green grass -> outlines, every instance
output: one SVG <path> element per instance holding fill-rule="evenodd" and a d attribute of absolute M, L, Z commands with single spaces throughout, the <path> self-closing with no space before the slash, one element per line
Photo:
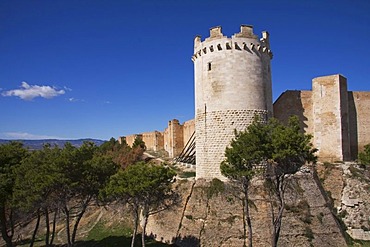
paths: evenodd
<path fill-rule="evenodd" d="M 195 177 L 196 173 L 192 171 L 189 171 L 185 172 L 178 172 L 178 176 L 181 178 L 186 178 Z"/>
<path fill-rule="evenodd" d="M 101 240 L 109 236 L 131 236 L 132 232 L 131 229 L 123 225 L 115 225 L 111 227 L 106 227 L 103 222 L 98 222 L 94 227 L 89 233 L 86 239 L 87 240 Z"/>
<path fill-rule="evenodd" d="M 126 246 L 130 246 L 131 242 L 132 234 L 132 230 L 126 226 L 122 224 L 116 224 L 112 226 L 106 226 L 103 222 L 99 222 L 89 233 L 86 239 L 77 242 L 76 247 L 88 247 L 92 246 L 97 247 L 105 247 Z M 157 247 L 174 246 L 172 245 L 164 244 L 156 241 L 150 238 L 146 238 L 146 246 L 153 247 Z M 135 242 L 135 247 L 141 246 L 141 235 L 137 235 Z"/>
<path fill-rule="evenodd" d="M 356 240 L 351 239 L 350 243 L 347 245 L 350 247 L 370 247 L 370 241 L 366 241 Z"/>
<path fill-rule="evenodd" d="M 123 224 L 121 223 L 115 224 L 112 226 L 107 226 L 102 222 L 98 222 L 94 227 L 88 234 L 86 238 L 81 240 L 77 241 L 75 245 L 77 247 L 108 247 L 131 246 L 132 230 Z M 156 241 L 151 238 L 147 237 L 145 241 L 147 247 L 167 247 L 171 246 L 173 247 L 176 245 L 171 245 L 162 243 Z M 35 243 L 35 247 L 45 246 L 44 243 L 44 239 L 38 238 Z M 135 247 L 141 247 L 141 235 L 137 235 L 135 242 Z M 23 246 L 21 247 L 29 246 L 29 238 L 16 246 Z M 66 245 L 53 245 L 55 246 L 63 247 Z"/>

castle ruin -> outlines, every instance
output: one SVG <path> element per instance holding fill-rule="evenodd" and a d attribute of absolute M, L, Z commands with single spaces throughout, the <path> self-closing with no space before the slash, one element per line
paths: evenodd
<path fill-rule="evenodd" d="M 224 179 L 220 172 L 219 167 L 224 158 L 224 152 L 234 135 L 234 130 L 245 130 L 255 115 L 259 115 L 263 121 L 272 116 L 284 122 L 292 115 L 298 115 L 303 130 L 313 136 L 313 144 L 318 150 L 319 161 L 339 161 L 356 160 L 358 152 L 363 150 L 364 145 L 370 143 L 370 92 L 352 92 L 347 90 L 347 79 L 340 75 L 323 76 L 312 80 L 312 91 L 295 91 L 289 90 L 280 95 L 276 101 L 272 104 L 272 89 L 270 61 L 272 57 L 268 32 L 262 32 L 261 40 L 254 34 L 252 26 L 242 24 L 240 32 L 235 34 L 230 38 L 223 35 L 220 27 L 210 28 L 210 36 L 203 41 L 198 35 L 194 41 L 194 52 L 192 59 L 194 63 L 195 97 L 195 119 L 180 124 L 176 119 L 169 121 L 166 129 L 162 132 L 156 131 L 123 137 L 130 146 L 136 137 L 142 138 L 148 149 L 154 151 L 165 150 L 172 159 L 183 153 L 195 130 L 196 158 L 196 177 L 209 179 L 216 178 Z"/>

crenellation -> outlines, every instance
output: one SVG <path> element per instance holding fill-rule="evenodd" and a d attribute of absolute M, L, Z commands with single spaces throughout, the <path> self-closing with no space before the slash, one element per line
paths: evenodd
<path fill-rule="evenodd" d="M 210 37 L 206 39 L 215 39 L 224 37 L 222 33 L 222 29 L 221 26 L 217 26 L 210 29 Z"/>
<path fill-rule="evenodd" d="M 235 50 L 240 51 L 244 50 L 248 52 L 250 52 L 254 51 L 255 54 L 258 55 L 262 53 L 268 54 L 271 60 L 272 56 L 272 51 L 267 47 L 260 44 L 255 45 L 254 43 L 250 43 L 250 47 L 249 49 L 245 42 L 243 42 L 243 49 L 241 49 L 237 42 L 234 42 L 234 44 L 235 45 L 231 45 L 233 42 L 229 43 L 230 42 L 223 43 L 225 44 L 219 43 L 215 45 L 217 48 L 217 51 L 230 50 Z M 208 49 L 211 53 L 215 51 L 214 46 L 214 45 L 210 45 L 209 47 L 205 47 L 196 51 L 192 57 L 193 61 L 199 57 L 205 54 L 206 56 Z M 257 46 L 256 50 L 254 48 Z"/>
<path fill-rule="evenodd" d="M 240 32 L 233 35 L 233 37 L 248 38 L 256 39 L 257 37 L 258 36 L 254 35 L 253 30 L 253 26 L 251 25 L 241 25 L 240 30 Z"/>

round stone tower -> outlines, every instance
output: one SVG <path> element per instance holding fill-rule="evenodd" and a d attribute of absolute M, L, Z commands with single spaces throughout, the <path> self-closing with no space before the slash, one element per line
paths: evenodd
<path fill-rule="evenodd" d="M 253 32 L 253 27 L 248 25 L 242 25 L 240 33 L 236 33 L 230 38 L 222 35 L 221 27 L 210 28 L 210 36 L 202 42 L 198 35 L 194 40 L 194 54 L 192 58 L 194 64 L 195 86 L 195 122 L 196 144 L 196 177 L 208 179 L 216 178 L 225 179 L 220 173 L 220 164 L 224 159 L 224 151 L 234 136 L 234 130 L 245 130 L 257 114 L 263 121 L 272 115 L 272 91 L 270 65 L 272 54 L 269 43 L 269 36 L 268 32 L 263 32 L 260 40 Z"/>

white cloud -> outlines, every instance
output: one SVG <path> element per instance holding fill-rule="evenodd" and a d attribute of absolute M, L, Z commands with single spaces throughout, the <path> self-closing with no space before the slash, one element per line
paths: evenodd
<path fill-rule="evenodd" d="M 31 100 L 37 97 L 40 97 L 50 99 L 59 95 L 65 94 L 65 90 L 57 90 L 55 87 L 47 86 L 30 85 L 26 82 L 22 82 L 21 88 L 12 90 L 6 91 L 1 94 L 4 96 L 15 96 L 20 98 L 24 100 Z"/>
<path fill-rule="evenodd" d="M 67 101 L 72 102 L 86 102 L 82 99 L 77 99 L 72 97 L 67 99 L 69 100 Z"/>
<path fill-rule="evenodd" d="M 65 139 L 63 138 L 57 137 L 55 136 L 39 135 L 32 134 L 24 132 L 6 132 L 4 133 L 0 133 L 0 138 L 3 139 L 16 139 L 14 140 L 21 139 L 27 139 L 31 140 L 42 139 Z"/>

